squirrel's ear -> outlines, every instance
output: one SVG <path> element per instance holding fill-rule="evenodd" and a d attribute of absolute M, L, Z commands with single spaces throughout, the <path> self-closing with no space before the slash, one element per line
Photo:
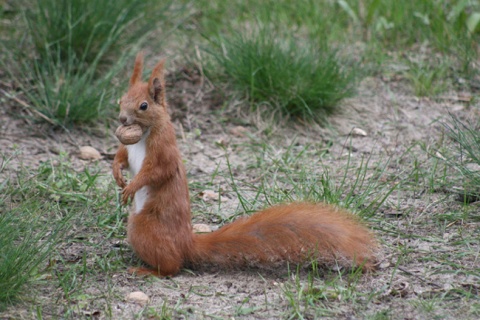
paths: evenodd
<path fill-rule="evenodd" d="M 130 86 L 131 86 L 140 81 L 141 81 L 142 72 L 143 66 L 143 52 L 139 52 L 136 57 L 135 61 L 134 68 L 132 75 L 130 79 Z"/>
<path fill-rule="evenodd" d="M 163 71 L 164 69 L 165 59 L 162 59 L 155 67 L 153 70 L 149 80 L 149 92 L 153 100 L 165 107 L 165 88 L 164 90 L 165 84 Z"/>

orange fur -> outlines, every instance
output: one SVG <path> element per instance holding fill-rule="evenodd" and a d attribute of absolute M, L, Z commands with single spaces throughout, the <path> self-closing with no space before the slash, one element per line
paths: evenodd
<path fill-rule="evenodd" d="M 113 174 L 117 183 L 122 189 L 122 199 L 125 204 L 143 187 L 147 187 L 145 204 L 137 212 L 132 211 L 128 220 L 128 240 L 138 256 L 154 269 L 150 271 L 143 268 L 131 270 L 140 274 L 149 273 L 162 276 L 174 275 L 184 266 L 212 264 L 223 266 L 272 265 L 283 261 L 299 263 L 315 259 L 324 264 L 338 263 L 347 267 L 356 265 L 368 270 L 375 268 L 375 252 L 377 244 L 371 232 L 350 213 L 326 204 L 296 203 L 271 207 L 246 218 L 241 218 L 212 233 L 204 234 L 192 234 L 188 186 L 185 172 L 176 142 L 175 133 L 167 111 L 165 100 L 163 72 L 164 59 L 156 65 L 147 84 L 140 81 L 143 57 L 138 54 L 128 92 L 120 100 L 120 121 L 127 125 L 137 123 L 142 126 L 146 140 L 145 145 L 146 153 L 139 171 L 127 186 L 121 171 L 132 166 L 129 159 L 128 146 L 120 146 L 113 163 Z M 148 104 L 146 111 L 140 108 L 143 102 Z"/>

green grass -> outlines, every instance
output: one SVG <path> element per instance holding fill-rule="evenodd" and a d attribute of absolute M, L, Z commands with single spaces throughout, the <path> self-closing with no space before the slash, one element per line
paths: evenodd
<path fill-rule="evenodd" d="M 478 42 L 480 36 L 477 17 L 480 10 L 480 4 L 476 1 L 394 1 L 372 0 L 357 1 L 351 0 L 343 0 L 337 2 L 342 10 L 349 16 L 346 20 L 342 14 L 338 15 L 336 21 L 342 21 L 347 26 L 357 31 L 358 36 L 370 46 L 380 45 L 384 50 L 410 53 L 427 52 L 430 57 L 440 54 L 451 58 L 448 62 L 448 67 L 452 69 L 455 76 L 461 76 L 469 78 L 478 73 L 478 64 L 476 60 L 478 56 Z M 428 88 L 419 88 L 421 84 L 413 80 L 413 85 L 418 95 L 436 95 L 435 91 Z M 436 76 L 423 71 L 421 76 L 428 82 Z M 377 60 L 377 54 L 367 58 Z"/>
<path fill-rule="evenodd" d="M 456 191 L 466 203 L 478 201 L 480 197 L 480 190 L 478 187 L 480 184 L 480 134 L 478 129 L 479 123 L 475 120 L 468 121 L 462 120 L 451 114 L 450 119 L 445 124 L 447 135 L 454 143 L 452 148 L 447 149 L 443 153 L 439 153 L 441 160 L 451 166 L 458 174 L 458 178 L 453 181 L 456 185 Z"/>
<path fill-rule="evenodd" d="M 328 157 L 328 146 L 313 145 L 295 146 L 294 139 L 291 144 L 279 151 L 269 144 L 259 141 L 252 141 L 246 146 L 254 157 L 246 164 L 246 168 L 229 167 L 229 175 L 228 179 L 245 212 L 251 212 L 259 210 L 258 203 L 263 207 L 279 203 L 298 201 L 327 202 L 353 211 L 366 218 L 372 218 L 378 209 L 395 189 L 396 185 L 383 180 L 389 161 L 372 163 L 370 158 L 352 159 L 349 155 L 341 161 L 346 162 L 342 168 L 333 170 L 325 161 Z M 261 179 L 254 184 L 242 183 L 244 187 L 240 189 L 237 185 L 238 180 L 232 173 L 244 169 L 249 170 L 257 170 L 262 173 Z"/>
<path fill-rule="evenodd" d="M 288 280 L 284 282 L 281 286 L 284 297 L 288 303 L 288 308 L 285 308 L 284 318 L 295 319 L 305 319 L 327 317 L 331 317 L 340 318 L 344 316 L 344 312 L 338 303 L 344 303 L 355 306 L 357 316 L 365 317 L 364 308 L 384 292 L 385 288 L 378 287 L 374 289 L 366 290 L 361 287 L 363 275 L 360 269 L 354 269 L 347 272 L 343 271 L 330 271 L 319 268 L 315 261 L 311 265 L 311 269 L 307 272 L 298 268 L 295 273 L 290 275 Z"/>
<path fill-rule="evenodd" d="M 100 78 L 95 75 L 97 69 L 93 64 L 80 72 L 73 58 L 67 64 L 48 56 L 42 61 L 36 59 L 32 60 L 26 58 L 21 60 L 9 70 L 12 76 L 16 78 L 22 89 L 22 95 L 27 99 L 22 106 L 32 111 L 35 119 L 45 120 L 54 125 L 69 125 L 73 123 L 87 123 L 109 114 L 115 109 L 114 99 L 117 88 L 113 83 L 113 79 L 121 69 L 120 65 L 111 68 Z M 10 93 L 10 98 L 19 99 L 18 94 Z"/>
<path fill-rule="evenodd" d="M 36 182 L 35 176 L 28 175 L 16 178 L 5 178 L 0 185 L 0 206 L 2 213 L 0 217 L 0 285 L 2 289 L 0 293 L 0 310 L 3 309 L 25 291 L 27 284 L 40 277 L 59 244 L 61 238 L 70 226 L 69 222 L 72 217 L 71 211 L 66 208 L 61 211 L 55 201 L 45 201 L 39 193 L 43 193 Z M 0 174 L 4 174 L 9 161 L 4 155 Z"/>
<path fill-rule="evenodd" d="M 16 26 L 18 30 L 17 35 L 6 42 L 3 48 L 7 53 L 2 65 L 21 88 L 27 100 L 22 107 L 27 107 L 42 118 L 48 118 L 51 123 L 62 125 L 90 122 L 109 114 L 115 107 L 115 97 L 120 79 L 113 80 L 126 65 L 126 59 L 135 54 L 147 40 L 152 40 L 151 36 L 154 32 L 158 35 L 158 25 L 162 23 L 162 35 L 166 37 L 179 21 L 183 9 L 173 8 L 171 2 L 124 0 L 114 2 L 85 0 L 75 1 L 28 0 L 15 7 L 17 13 Z M 152 48 L 158 48 L 161 42 L 152 42 Z M 23 41 L 18 44 L 17 37 L 21 37 Z"/>
<path fill-rule="evenodd" d="M 222 90 L 225 82 L 251 106 L 264 108 L 298 118 L 323 117 L 336 109 L 339 102 L 354 92 L 356 84 L 354 79 L 359 67 L 368 72 L 381 72 L 383 63 L 397 63 L 388 56 L 387 51 L 413 52 L 426 51 L 429 56 L 437 54 L 449 57 L 441 67 L 412 65 L 406 75 L 418 96 L 432 96 L 442 91 L 447 83 L 455 83 L 458 78 L 465 78 L 465 87 L 478 73 L 478 46 L 480 35 L 480 5 L 473 1 L 420 1 L 396 2 L 377 0 L 354 1 L 350 0 L 320 2 L 312 0 L 293 1 L 289 0 L 255 2 L 250 0 L 235 0 L 227 4 L 221 1 L 168 2 L 130 0 L 121 0 L 116 2 L 84 0 L 78 1 L 27 0 L 11 5 L 12 10 L 0 16 L 6 27 L 3 36 L 6 40 L 3 49 L 8 53 L 2 60 L 2 67 L 13 77 L 25 96 L 23 107 L 29 108 L 37 119 L 46 118 L 55 125 L 90 122 L 108 115 L 115 109 L 119 72 L 128 64 L 126 59 L 147 42 L 154 50 L 165 43 L 165 36 L 179 25 L 178 36 L 190 36 L 193 47 L 204 44 L 199 35 L 209 40 L 208 51 L 213 53 L 219 63 L 204 70 L 209 75 L 223 75 L 214 78 L 217 89 Z M 193 50 L 186 50 L 187 59 L 192 59 Z M 10 93 L 16 99 L 16 93 Z"/>
<path fill-rule="evenodd" d="M 248 29 L 252 21 L 264 25 L 269 25 L 273 30 L 280 31 L 290 30 L 309 37 L 313 41 L 323 43 L 330 38 L 330 33 L 334 34 L 338 37 L 343 31 L 343 27 L 336 23 L 332 23 L 329 19 L 332 13 L 339 14 L 343 13 L 331 2 L 324 2 L 320 3 L 314 0 L 302 0 L 298 1 L 286 0 L 266 0 L 261 2 L 250 0 L 234 0 L 227 3 L 220 1 L 214 1 L 200 0 L 192 3 L 192 15 L 189 21 L 194 27 L 195 31 L 200 33 L 207 38 L 223 33 L 228 33 L 234 30 L 240 30 Z"/>
<path fill-rule="evenodd" d="M 314 118 L 320 118 L 333 112 L 342 99 L 352 95 L 354 90 L 357 70 L 351 65 L 343 64 L 334 50 L 297 41 L 292 37 L 278 34 L 267 29 L 261 29 L 253 32 L 236 33 L 230 36 L 222 37 L 214 43 L 215 51 L 207 50 L 212 54 L 220 69 L 212 70 L 208 73 L 222 73 L 217 81 L 229 83 L 234 90 L 245 97 L 253 107 L 266 103 L 283 114 L 308 120 Z"/>
<path fill-rule="evenodd" d="M 438 45 L 440 49 L 444 49 L 447 44 L 457 43 L 459 36 L 467 37 L 470 31 L 467 22 L 474 14 L 475 10 L 480 9 L 479 4 L 471 1 L 443 1 L 439 2 L 431 1 L 403 2 L 396 2 L 377 0 L 370 0 L 360 1 L 346 0 L 337 2 L 342 10 L 346 12 L 353 23 L 360 26 L 365 39 L 374 37 L 390 45 L 409 45 L 429 39 L 434 45 Z M 474 24 L 472 20 L 472 29 Z"/>
<path fill-rule="evenodd" d="M 156 279 L 132 278 L 124 273 L 126 266 L 133 264 L 132 252 L 116 243 L 125 237 L 125 213 L 116 205 L 116 195 L 111 177 L 97 173 L 95 164 L 89 164 L 86 170 L 75 170 L 63 155 L 33 171 L 23 169 L 7 191 L 7 197 L 17 201 L 30 198 L 42 207 L 25 204 L 42 217 L 59 216 L 68 212 L 72 215 L 74 229 L 61 239 L 49 259 L 41 264 L 27 282 L 32 284 L 30 292 L 20 291 L 20 300 L 33 301 L 38 315 L 52 315 L 78 317 L 100 311 L 105 316 L 115 317 L 119 312 L 113 309 L 124 297 L 126 290 L 144 290 L 153 298 L 161 296 L 161 303 L 144 307 L 134 313 L 139 316 L 170 317 L 181 314 L 209 313 L 190 300 L 189 295 L 201 297 L 202 301 L 231 301 L 232 314 L 256 316 L 271 308 L 270 315 L 300 318 L 328 316 L 341 317 L 347 313 L 362 317 L 382 318 L 385 313 L 376 311 L 378 307 L 393 304 L 425 316 L 448 315 L 456 310 L 451 304 L 472 306 L 471 314 L 479 313 L 474 285 L 470 288 L 462 282 L 453 282 L 454 290 L 441 292 L 444 296 L 400 297 L 398 291 L 399 281 L 415 282 L 425 288 L 431 279 L 441 274 L 478 276 L 474 258 L 478 252 L 478 238 L 475 231 L 475 214 L 449 209 L 450 217 L 428 210 L 423 219 L 414 209 L 394 219 L 381 213 L 392 205 L 384 198 L 394 193 L 401 200 L 417 198 L 411 194 L 414 190 L 430 187 L 430 177 L 437 174 L 429 170 L 429 161 L 408 162 L 415 149 L 389 161 L 357 157 L 355 153 L 339 156 L 332 155 L 331 146 L 323 143 L 301 144 L 292 139 L 290 143 L 252 137 L 250 141 L 231 146 L 237 159 L 200 178 L 204 182 L 199 186 L 191 183 L 192 189 L 219 186 L 217 190 L 238 197 L 240 205 L 236 211 L 242 215 L 273 203 L 296 200 L 327 201 L 347 208 L 364 217 L 376 230 L 388 255 L 387 259 L 407 271 L 413 266 L 428 265 L 415 277 L 393 267 L 381 270 L 373 276 L 361 276 L 354 272 L 339 272 L 314 269 L 308 272 L 293 270 L 289 276 L 268 278 L 264 285 L 281 296 L 281 301 L 265 297 L 265 305 L 255 305 L 247 299 L 238 300 L 240 293 L 227 292 L 222 281 L 214 286 L 205 286 L 201 279 L 211 276 L 210 272 L 185 271 L 174 279 Z M 217 205 L 227 216 L 215 223 L 220 224 L 234 218 L 235 214 L 218 204 L 208 204 L 213 212 Z M 40 290 L 50 291 L 46 303 L 31 297 Z M 67 302 L 67 308 L 51 307 L 58 298 Z M 227 282 L 233 274 L 214 274 Z M 409 177 L 390 173 L 392 163 L 397 174 L 399 169 Z M 415 247 L 418 242 L 429 245 L 427 250 Z M 378 279 L 383 281 L 371 287 L 365 284 Z M 192 192 L 196 214 L 199 204 Z M 42 220 L 44 225 L 53 225 L 52 220 Z M 280 283 L 278 288 L 271 289 L 273 281 Z M 199 136 L 190 138 L 190 143 L 198 142 Z M 215 219 L 214 215 L 202 218 L 208 220 Z M 399 179 L 406 181 L 396 185 Z M 438 174 L 443 175 L 440 166 Z M 254 279 L 258 276 L 254 269 Z"/>
<path fill-rule="evenodd" d="M 410 81 L 416 96 L 434 96 L 446 91 L 447 87 L 446 78 L 447 80 L 448 65 L 445 63 L 432 63 L 428 64 L 421 62 L 415 62 L 409 61 L 408 64 L 409 69 L 405 73 L 405 77 Z"/>
<path fill-rule="evenodd" d="M 217 56 L 232 55 L 232 50 L 245 46 L 249 53 L 242 52 L 231 58 L 234 64 L 228 64 L 229 67 L 244 66 L 242 73 L 251 74 L 258 69 L 249 69 L 251 65 L 258 68 L 258 64 L 248 62 L 248 56 L 256 56 L 258 46 L 268 47 L 262 38 L 252 32 L 258 26 L 265 28 L 272 34 L 267 35 L 269 42 L 276 42 L 271 38 L 278 38 L 275 47 L 288 46 L 289 39 L 295 39 L 300 46 L 342 48 L 342 55 L 361 57 L 360 65 L 370 72 L 383 72 L 382 63 L 397 63 L 387 54 L 393 50 L 408 54 L 426 53 L 430 57 L 438 54 L 449 58 L 442 64 L 442 68 L 422 68 L 411 71 L 410 79 L 417 95 L 436 95 L 442 88 L 444 82 L 439 79 L 444 76 L 449 80 L 456 80 L 459 76 L 470 80 L 478 74 L 478 45 L 480 37 L 480 4 L 474 1 L 402 1 L 367 0 L 359 1 L 349 0 L 320 2 L 309 0 L 293 1 L 289 0 L 257 2 L 246 0 L 226 3 L 215 1 L 196 1 L 192 6 L 193 10 L 192 17 L 189 21 L 193 26 L 190 30 L 202 33 L 205 38 L 214 39 L 221 35 L 223 47 L 217 52 Z M 252 81 L 242 80 L 241 91 L 249 90 Z M 283 95 L 281 88 L 273 88 L 276 94 Z M 289 56 L 291 63 L 295 64 L 295 54 Z M 283 66 L 284 59 L 279 58 L 279 65 Z M 247 46 L 246 39 L 255 44 Z M 251 80 L 252 77 L 237 76 Z M 310 81 L 309 77 L 305 76 L 305 81 Z M 445 74 L 447 67 L 451 72 Z M 237 74 L 237 69 L 231 72 Z M 421 84 L 425 80 L 427 84 Z"/>
<path fill-rule="evenodd" d="M 382 240 L 392 236 L 402 243 L 391 248 L 388 240 L 382 244 L 392 249 L 396 253 L 388 258 L 394 265 L 390 270 L 392 279 L 397 279 L 397 274 L 405 274 L 396 267 L 408 271 L 411 265 L 419 263 L 433 266 L 419 277 L 424 286 L 428 283 L 429 275 L 464 273 L 478 276 L 478 268 L 473 267 L 477 253 L 478 240 L 472 227 L 478 218 L 473 207 L 456 212 L 451 205 L 449 217 L 437 212 L 436 208 L 448 201 L 446 197 L 435 198 L 450 177 L 451 171 L 446 171 L 443 164 L 431 165 L 439 160 L 425 157 L 423 150 L 414 146 L 401 155 L 397 155 L 389 161 L 385 160 L 360 159 L 353 154 L 335 161 L 342 161 L 342 167 L 332 171 L 328 144 L 299 145 L 294 140 L 280 148 L 273 142 L 266 142 L 252 138 L 250 142 L 238 148 L 251 155 L 246 162 L 234 165 L 227 158 L 227 171 L 215 170 L 213 181 L 218 181 L 222 175 L 228 181 L 230 189 L 220 182 L 217 190 L 231 190 L 239 200 L 240 215 L 277 203 L 303 200 L 324 201 L 344 207 L 362 216 L 373 225 Z M 401 296 L 410 290 L 398 293 L 399 282 L 387 283 L 382 287 L 376 286 L 374 291 L 365 291 L 355 284 L 364 278 L 342 272 L 334 273 L 323 270 L 318 274 L 314 270 L 281 284 L 283 296 L 288 306 L 283 310 L 286 318 L 307 318 L 325 316 L 344 316 L 341 305 L 347 304 L 355 309 L 355 314 L 375 318 L 385 318 L 385 312 L 371 314 L 372 308 L 368 305 L 373 301 L 381 304 L 390 299 L 398 304 L 408 303 L 415 312 L 431 316 L 447 315 L 457 308 L 449 306 L 453 301 L 461 300 L 459 307 L 463 308 L 471 296 L 456 283 L 459 293 L 448 292 L 448 299 L 443 296 L 414 298 Z M 425 202 L 424 213 L 409 205 L 411 211 L 405 210 L 406 201 L 421 197 Z M 408 245 L 410 241 L 423 243 L 432 249 L 420 249 L 413 245 Z M 452 227 L 461 221 L 467 223 L 470 227 Z M 447 262 L 460 260 L 468 262 L 463 266 Z M 237 214 L 227 217 L 226 222 L 237 218 Z M 385 215 L 392 209 L 397 216 Z M 244 172 L 250 177 L 243 180 Z M 390 173 L 391 168 L 395 168 L 395 174 Z M 445 252 L 445 246 L 453 249 Z M 248 181 L 257 176 L 253 183 Z M 455 208 L 463 207 L 460 202 Z M 422 160 L 415 158 L 423 155 Z M 409 226 L 401 227 L 405 222 Z M 447 313 L 441 310 L 449 308 Z"/>
<path fill-rule="evenodd" d="M 30 8 L 24 11 L 28 31 L 32 38 L 33 45 L 41 60 L 48 58 L 58 60 L 66 64 L 71 63 L 72 58 L 77 65 L 78 70 L 85 70 L 86 66 L 106 63 L 110 64 L 118 59 L 123 51 L 134 43 L 148 35 L 157 24 L 156 20 L 164 20 L 166 11 L 170 5 L 169 1 L 156 1 L 122 0 L 113 2 L 107 1 L 94 1 L 90 0 L 68 1 L 34 0 L 30 4 Z"/>
<path fill-rule="evenodd" d="M 64 159 L 60 159 L 57 164 L 46 162 L 40 165 L 38 169 L 32 170 L 22 167 L 16 174 L 9 170 L 9 160 L 4 155 L 0 172 L 2 179 L 0 186 L 0 208 L 2 212 L 0 216 L 0 284 L 2 288 L 0 295 L 0 304 L 1 310 L 16 301 L 34 299 L 28 292 L 28 286 L 34 286 L 45 281 L 55 282 L 63 293 L 63 297 L 69 299 L 76 296 L 92 270 L 97 268 L 106 273 L 115 268 L 115 262 L 121 262 L 123 258 L 118 258 L 114 252 L 106 252 L 101 255 L 86 253 L 80 254 L 76 263 L 65 261 L 71 258 L 64 258 L 61 253 L 65 246 L 71 247 L 79 242 L 83 242 L 83 230 L 98 229 L 102 231 L 105 241 L 117 237 L 119 232 L 123 235 L 122 213 L 110 208 L 114 193 L 99 174 L 86 169 L 79 172 L 73 170 L 70 163 Z M 103 248 L 96 241 L 86 240 L 85 243 L 95 248 L 94 253 Z M 100 215 L 96 214 L 101 210 L 109 213 Z M 97 197 L 98 193 L 104 196 Z"/>
<path fill-rule="evenodd" d="M 5 209 L 0 217 L 0 284 L 2 288 L 0 295 L 0 310 L 2 310 L 16 299 L 24 292 L 28 283 L 41 276 L 43 270 L 47 267 L 49 258 L 57 246 L 59 237 L 64 233 L 68 225 L 68 220 L 69 216 L 56 219 L 49 219 L 44 217 L 49 214 L 52 206 L 46 206 L 34 198 L 29 201 L 25 201 L 20 205 L 12 209 Z M 8 190 L 4 187 L 1 192 L 7 194 Z M 6 205 L 2 203 L 4 210 Z M 0 201 L 5 201 L 4 197 Z M 54 223 L 53 227 L 50 223 Z"/>

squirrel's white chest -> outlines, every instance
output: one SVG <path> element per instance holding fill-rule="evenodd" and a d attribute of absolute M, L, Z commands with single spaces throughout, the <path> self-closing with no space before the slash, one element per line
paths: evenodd
<path fill-rule="evenodd" d="M 146 155 L 146 136 L 144 136 L 140 141 L 135 144 L 131 145 L 126 145 L 126 146 L 128 153 L 128 157 L 129 169 L 133 177 L 137 175 L 141 168 Z"/>
<path fill-rule="evenodd" d="M 128 157 L 129 169 L 132 175 L 132 178 L 136 176 L 141 169 L 146 155 L 146 140 L 148 136 L 148 133 L 143 136 L 141 140 L 135 144 L 131 145 L 126 145 L 128 153 Z M 143 208 L 147 199 L 148 195 L 148 187 L 144 186 L 136 192 L 134 197 L 135 209 L 135 213 L 139 213 Z"/>

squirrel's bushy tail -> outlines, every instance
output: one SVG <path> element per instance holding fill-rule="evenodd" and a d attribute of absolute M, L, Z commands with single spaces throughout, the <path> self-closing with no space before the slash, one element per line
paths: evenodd
<path fill-rule="evenodd" d="M 212 233 L 194 235 L 192 255 L 190 259 L 193 264 L 211 264 L 223 266 L 261 265 L 266 266 L 285 261 L 295 264 L 315 260 L 322 264 L 338 264 L 349 267 L 354 266 L 362 266 L 364 270 L 374 269 L 376 260 L 375 255 L 377 244 L 372 233 L 351 214 L 326 204 L 295 203 L 271 207 L 246 218 L 241 218 Z"/>

